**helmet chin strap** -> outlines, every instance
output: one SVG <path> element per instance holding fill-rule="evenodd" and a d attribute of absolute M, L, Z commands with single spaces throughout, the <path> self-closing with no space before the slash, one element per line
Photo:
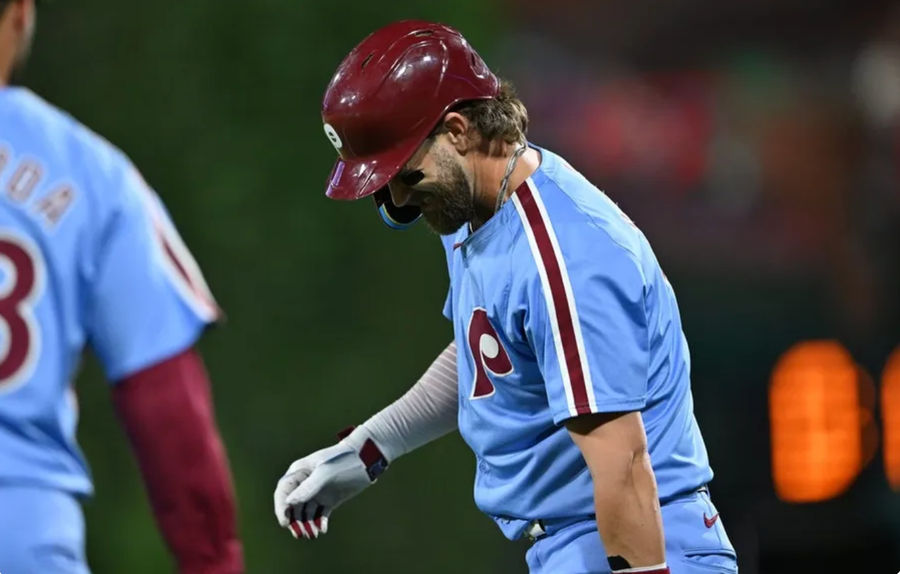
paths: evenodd
<path fill-rule="evenodd" d="M 521 144 L 517 144 L 509 160 L 498 190 L 496 203 L 495 204 L 494 213 L 498 212 L 504 201 L 508 196 L 508 188 L 509 180 L 518 160 L 527 149 L 527 145 Z M 470 220 L 468 226 L 470 233 L 474 232 L 475 228 Z"/>
<path fill-rule="evenodd" d="M 523 145 L 519 144 L 513 152 L 506 167 L 506 171 L 501 181 L 495 206 L 494 213 L 498 211 L 508 195 L 508 189 L 509 179 L 519 158 L 527 149 L 527 145 Z"/>

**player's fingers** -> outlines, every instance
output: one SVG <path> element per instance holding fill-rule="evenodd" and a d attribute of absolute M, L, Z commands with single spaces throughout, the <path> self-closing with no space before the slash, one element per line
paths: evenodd
<path fill-rule="evenodd" d="M 294 508 L 297 513 L 297 518 L 305 538 L 310 539 L 314 538 L 314 535 L 312 531 L 309 526 L 307 513 L 306 510 L 307 506 L 306 504 Z M 300 510 L 296 510 L 298 508 Z"/>
<path fill-rule="evenodd" d="M 274 513 L 278 522 L 282 527 L 286 527 L 288 525 L 289 521 L 288 515 L 290 508 L 285 499 L 287 494 L 283 490 L 281 481 L 276 489 L 274 495 Z"/>
<path fill-rule="evenodd" d="M 317 503 L 313 502 L 299 507 L 291 507 L 288 511 L 288 527 L 294 538 L 316 539 L 322 533 L 320 529 L 320 518 L 323 513 L 323 507 Z"/>
<path fill-rule="evenodd" d="M 303 506 L 300 513 L 300 520 L 301 526 L 308 539 L 314 539 L 318 537 L 319 531 L 313 520 L 319 509 L 321 506 L 314 502 L 310 502 Z"/>
<path fill-rule="evenodd" d="M 294 461 L 289 467 L 285 473 L 285 476 L 293 474 L 298 473 L 305 470 L 307 475 L 309 474 L 309 457 L 305 457 Z"/>
<path fill-rule="evenodd" d="M 304 519 L 303 523 L 303 527 L 309 535 L 310 539 L 314 540 L 319 537 L 319 528 L 313 519 L 317 509 L 321 507 L 313 501 L 304 505 L 302 515 Z"/>
<path fill-rule="evenodd" d="M 324 506 L 318 505 L 312 517 L 312 522 L 317 532 L 321 534 L 325 534 L 325 530 L 323 527 L 322 519 L 324 515 Z"/>
<path fill-rule="evenodd" d="M 305 534 L 300 524 L 296 519 L 293 508 L 288 508 L 288 527 L 292 534 L 295 539 L 297 539 L 305 537 Z"/>
<path fill-rule="evenodd" d="M 274 512 L 279 523 L 283 527 L 287 527 L 289 522 L 288 517 L 289 504 L 286 500 L 289 494 L 295 490 L 309 475 L 309 470 L 302 466 L 298 467 L 296 461 L 289 470 L 294 469 L 294 472 L 290 472 L 282 477 L 278 482 L 274 494 Z"/>
<path fill-rule="evenodd" d="M 328 479 L 327 474 L 319 469 L 317 469 L 298 485 L 286 498 L 286 504 L 293 506 L 298 506 L 306 503 L 316 496 L 325 485 Z"/>
<path fill-rule="evenodd" d="M 330 509 L 325 509 L 320 519 L 320 529 L 322 534 L 326 534 L 328 530 L 329 520 L 330 515 L 331 511 Z"/>
<path fill-rule="evenodd" d="M 289 506 L 286 501 L 287 495 L 297 487 L 298 483 L 284 477 L 278 484 L 274 493 L 274 513 L 280 525 L 284 527 L 289 523 L 288 516 Z"/>
<path fill-rule="evenodd" d="M 305 504 L 301 512 L 301 527 L 314 539 L 323 534 L 321 521 L 324 511 L 324 507 L 315 501 Z"/>

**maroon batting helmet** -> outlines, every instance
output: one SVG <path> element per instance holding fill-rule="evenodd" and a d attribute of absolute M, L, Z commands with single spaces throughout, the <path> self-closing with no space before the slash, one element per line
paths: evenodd
<path fill-rule="evenodd" d="M 450 109 L 460 102 L 497 97 L 501 84 L 459 32 L 449 26 L 423 21 L 401 21 L 386 26 L 374 32 L 357 45 L 341 63 L 328 86 L 323 99 L 322 116 L 326 134 L 340 155 L 329 177 L 326 195 L 334 199 L 351 200 L 373 195 L 387 223 L 393 227 L 401 227 L 415 220 L 420 215 L 417 208 L 398 208 L 391 203 L 387 186 Z"/>

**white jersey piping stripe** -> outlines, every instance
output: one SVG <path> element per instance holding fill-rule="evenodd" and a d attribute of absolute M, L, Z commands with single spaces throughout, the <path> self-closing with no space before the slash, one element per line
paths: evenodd
<path fill-rule="evenodd" d="M 584 341 L 573 291 L 570 280 L 567 267 L 559 246 L 556 234 L 538 190 L 529 177 L 526 182 L 531 188 L 534 198 L 544 220 L 559 266 L 564 284 L 566 299 L 569 305 L 573 328 L 577 346 L 590 412 L 597 412 L 597 408 L 591 374 L 585 349 Z"/>
<path fill-rule="evenodd" d="M 539 193 L 530 177 L 513 194 L 512 199 L 521 219 L 541 280 L 549 317 L 569 411 L 572 416 L 596 411 L 596 403 L 576 306 L 568 274 L 553 227 Z"/>
<path fill-rule="evenodd" d="M 141 186 L 143 203 L 149 214 L 163 253 L 162 261 L 173 283 L 185 301 L 206 321 L 213 321 L 219 318 L 221 312 L 197 263 L 172 223 L 162 213 L 162 206 L 158 196 L 145 184 Z"/>

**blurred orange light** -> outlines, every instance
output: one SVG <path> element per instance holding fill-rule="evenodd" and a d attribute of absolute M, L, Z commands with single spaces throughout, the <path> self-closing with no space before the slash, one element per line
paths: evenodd
<path fill-rule="evenodd" d="M 881 398 L 883 429 L 883 437 L 884 464 L 888 482 L 894 490 L 900 491 L 900 345 L 888 359 L 883 374 Z"/>
<path fill-rule="evenodd" d="M 769 392 L 773 477 L 777 497 L 788 502 L 815 502 L 832 498 L 845 491 L 852 483 L 864 465 L 863 427 L 871 424 L 871 413 L 860 407 L 860 399 L 866 394 L 863 385 L 872 385 L 861 374 L 849 352 L 840 343 L 829 341 L 813 341 L 796 344 L 780 358 L 773 373 Z M 867 445 L 866 451 L 872 452 L 871 445 Z"/>

